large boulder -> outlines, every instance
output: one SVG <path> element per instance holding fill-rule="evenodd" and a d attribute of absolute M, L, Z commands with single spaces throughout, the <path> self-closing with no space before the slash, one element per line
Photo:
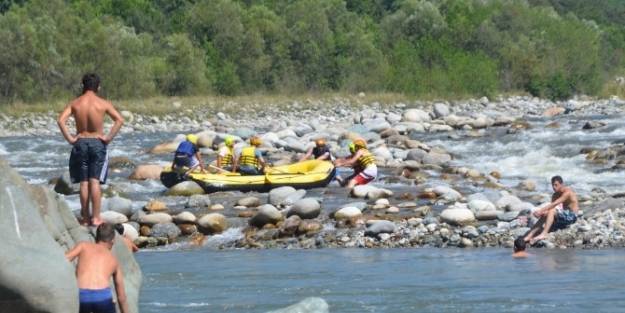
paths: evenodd
<path fill-rule="evenodd" d="M 280 221 L 281 221 L 283 217 L 281 212 L 274 206 L 269 204 L 267 204 L 260 207 L 258 212 L 249 220 L 249 224 L 256 227 L 261 228 L 267 224 L 275 224 Z"/>
<path fill-rule="evenodd" d="M 166 194 L 170 196 L 190 196 L 198 194 L 203 194 L 204 190 L 196 182 L 192 181 L 185 181 L 175 185 L 168 190 Z"/>
<path fill-rule="evenodd" d="M 159 223 L 152 226 L 151 231 L 151 237 L 159 237 L 168 238 L 169 241 L 172 241 L 177 238 L 181 234 L 181 230 L 173 223 L 170 222 L 166 223 Z"/>
<path fill-rule="evenodd" d="M 93 236 L 83 227 L 79 225 L 64 199 L 42 187 L 34 187 L 27 184 L 4 160 L 0 160 L 0 196 L 0 234 L 3 240 L 0 262 L 2 268 L 0 276 L 0 312 L 48 312 L 52 313 L 71 312 L 78 312 L 78 291 L 74 266 L 66 260 L 64 253 L 81 241 L 94 241 Z M 141 281 L 141 272 L 131 253 L 125 246 L 120 236 L 116 236 L 112 251 L 124 271 L 124 280 L 130 312 L 134 313 L 138 312 L 138 294 Z"/>
<path fill-rule="evenodd" d="M 294 203 L 287 215 L 288 216 L 296 215 L 303 219 L 311 219 L 315 218 L 320 215 L 321 210 L 319 202 L 315 199 L 311 198 L 305 198 L 299 200 Z"/>
<path fill-rule="evenodd" d="M 402 121 L 407 122 L 426 122 L 431 120 L 430 115 L 426 112 L 422 110 L 418 109 L 409 109 L 404 112 Z"/>
<path fill-rule="evenodd" d="M 228 225 L 227 220 L 224 215 L 217 213 L 211 213 L 201 217 L 198 221 L 198 225 L 200 226 L 200 230 L 204 233 L 211 234 L 220 233 L 227 229 Z"/>
<path fill-rule="evenodd" d="M 462 208 L 449 208 L 442 211 L 440 215 L 441 220 L 451 225 L 460 225 L 460 226 L 469 224 L 475 222 L 475 216 L 471 210 Z"/>
<path fill-rule="evenodd" d="M 156 180 L 160 179 L 160 176 L 164 166 L 153 164 L 147 164 L 145 165 L 138 165 L 134 170 L 129 177 L 129 179 L 134 180 L 145 180 L 149 179 Z"/>

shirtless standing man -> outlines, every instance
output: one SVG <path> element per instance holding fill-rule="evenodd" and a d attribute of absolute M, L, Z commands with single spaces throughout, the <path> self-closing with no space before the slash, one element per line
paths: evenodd
<path fill-rule="evenodd" d="M 68 104 L 59 117 L 57 122 L 64 137 L 73 147 L 71 153 L 69 163 L 70 176 L 73 183 L 80 183 L 81 225 L 98 225 L 102 222 L 100 218 L 101 196 L 100 184 L 106 183 L 108 161 L 107 146 L 112 140 L 123 124 L 123 118 L 111 103 L 97 96 L 100 86 L 100 78 L 95 74 L 85 74 L 82 80 L 83 94 Z M 103 134 L 103 125 L 105 114 L 109 115 L 115 123 L 107 136 Z M 76 135 L 71 135 L 66 124 L 70 116 L 74 116 L 76 127 Z M 89 215 L 89 204 L 90 200 L 92 208 L 92 220 Z"/>
<path fill-rule="evenodd" d="M 67 260 L 71 262 L 78 256 L 78 263 L 76 269 L 77 280 L 79 289 L 79 296 L 80 308 L 79 313 L 116 313 L 116 309 L 112 299 L 112 295 L 109 283 L 111 277 L 113 277 L 118 302 L 121 313 L 127 313 L 129 312 L 126 296 L 122 271 L 120 265 L 115 257 L 111 252 L 115 235 L 115 231 L 112 224 L 103 223 L 97 228 L 96 235 L 96 243 L 86 242 L 82 242 L 69 251 L 65 255 Z"/>
<path fill-rule="evenodd" d="M 554 231 L 566 228 L 570 225 L 576 222 L 579 209 L 577 196 L 573 190 L 563 184 L 563 179 L 559 176 L 555 176 L 551 178 L 552 187 L 555 193 L 552 196 L 552 202 L 543 208 L 534 211 L 534 216 L 540 218 L 529 233 L 525 238 L 526 242 L 534 243 L 545 238 L 549 231 Z M 542 231 L 538 236 L 534 236 L 542 227 Z"/>

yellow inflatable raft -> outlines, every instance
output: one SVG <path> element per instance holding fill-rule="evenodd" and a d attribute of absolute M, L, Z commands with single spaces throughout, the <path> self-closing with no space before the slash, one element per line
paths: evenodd
<path fill-rule="evenodd" d="M 166 167 L 161 174 L 161 182 L 168 188 L 184 180 L 192 180 L 196 182 L 208 193 L 223 191 L 237 190 L 242 191 L 254 191 L 265 192 L 276 187 L 289 186 L 300 189 L 314 188 L 327 186 L 333 178 L 335 173 L 335 169 L 332 163 L 327 161 L 311 160 L 305 161 L 288 165 L 267 168 L 265 175 L 242 175 L 238 173 L 218 173 L 216 174 L 195 172 L 190 174 L 185 178 L 177 171 L 172 171 L 170 167 Z"/>

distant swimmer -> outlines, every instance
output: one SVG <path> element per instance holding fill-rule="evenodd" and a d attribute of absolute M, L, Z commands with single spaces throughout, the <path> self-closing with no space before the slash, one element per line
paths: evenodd
<path fill-rule="evenodd" d="M 527 252 L 526 251 L 526 243 L 523 236 L 518 236 L 514 242 L 513 252 L 512 257 L 515 258 L 525 258 L 529 256 Z"/>
<path fill-rule="evenodd" d="M 113 301 L 112 294 L 109 282 L 112 276 L 114 282 L 120 313 L 129 313 L 125 290 L 122 270 L 116 258 L 111 252 L 115 235 L 115 231 L 112 224 L 103 223 L 96 229 L 96 243 L 82 242 L 66 253 L 65 255 L 68 261 L 72 262 L 76 258 L 78 258 L 76 273 L 79 290 L 79 300 L 80 308 L 79 313 L 116 313 L 115 305 Z"/>
<path fill-rule="evenodd" d="M 326 144 L 326 140 L 322 138 L 315 139 L 315 147 L 308 149 L 307 153 L 300 158 L 300 162 L 308 159 L 312 156 L 318 160 L 326 160 L 330 161 L 335 160 L 329 148 Z"/>
<path fill-rule="evenodd" d="M 84 225 L 98 225 L 102 222 L 100 218 L 101 198 L 101 189 L 100 184 L 106 183 L 108 161 L 107 146 L 113 139 L 123 124 L 123 118 L 111 103 L 96 95 L 100 88 L 100 78 L 95 74 L 85 74 L 82 80 L 83 94 L 68 104 L 58 117 L 58 124 L 65 139 L 73 146 L 70 157 L 69 164 L 70 177 L 73 183 L 80 183 L 81 219 L 80 223 Z M 104 135 L 103 128 L 105 115 L 109 115 L 115 123 L 107 135 Z M 71 135 L 66 122 L 71 115 L 74 119 L 76 126 L 76 135 Z M 91 200 L 92 212 L 91 219 L 89 213 L 89 200 Z"/>
<path fill-rule="evenodd" d="M 547 233 L 566 228 L 577 221 L 577 215 L 579 211 L 578 200 L 576 194 L 571 188 L 564 185 L 562 177 L 558 176 L 551 177 L 551 182 L 554 192 L 552 196 L 552 202 L 544 207 L 534 211 L 533 215 L 539 219 L 524 239 L 532 244 L 540 240 L 545 240 Z M 537 237 L 535 234 L 542 229 L 541 233 Z"/>

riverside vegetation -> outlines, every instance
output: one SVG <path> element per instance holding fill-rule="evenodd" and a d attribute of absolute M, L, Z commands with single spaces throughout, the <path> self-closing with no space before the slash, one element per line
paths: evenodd
<path fill-rule="evenodd" d="M 0 0 L 0 104 L 65 101 L 80 89 L 76 83 L 84 72 L 95 71 L 104 78 L 102 95 L 113 100 L 163 96 L 268 94 L 297 94 L 311 92 L 390 92 L 427 97 L 491 96 L 496 94 L 520 91 L 547 98 L 560 99 L 576 94 L 611 96 L 624 94 L 625 56 L 625 2 L 618 0 L 525 0 L 521 1 L 499 0 L 402 0 L 299 0 L 295 1 L 251 0 L 181 0 L 177 1 L 115 0 Z"/>

